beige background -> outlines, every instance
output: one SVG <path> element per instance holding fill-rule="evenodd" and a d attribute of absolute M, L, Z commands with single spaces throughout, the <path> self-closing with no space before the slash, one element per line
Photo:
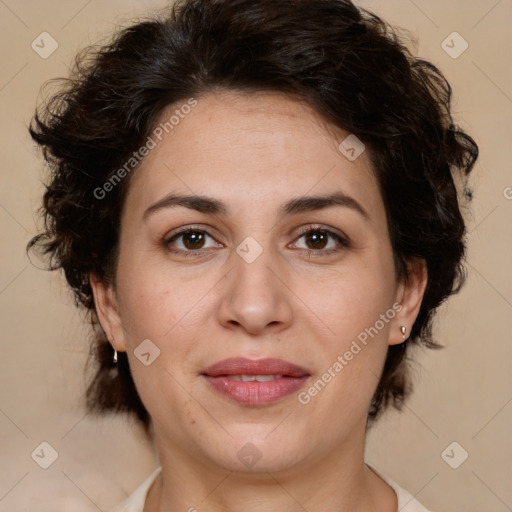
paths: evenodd
<path fill-rule="evenodd" d="M 435 510 L 475 512 L 512 510 L 512 445 L 510 436 L 512 421 L 512 351 L 510 319 L 512 315 L 511 255 L 512 251 L 512 171 L 512 76 L 510 56 L 512 49 L 512 2 L 508 0 L 391 0 L 368 0 L 359 2 L 391 22 L 409 29 L 417 38 L 416 52 L 440 66 L 454 88 L 454 109 L 458 120 L 475 138 L 482 152 L 474 173 L 475 199 L 469 217 L 468 281 L 459 296 L 452 298 L 439 314 L 436 331 L 440 341 L 448 347 L 442 351 L 417 353 L 417 390 L 402 414 L 393 412 L 384 417 L 368 438 L 367 461 L 399 482 L 427 506 Z M 117 25 L 166 4 L 158 0 L 101 1 L 0 0 L 1 67 L 0 90 L 1 121 L 0 224 L 0 323 L 1 351 L 0 432 L 2 446 L 0 468 L 0 511 L 104 511 L 123 498 L 148 475 L 156 463 L 152 450 L 144 441 L 139 431 L 122 418 L 97 418 L 86 416 L 80 401 L 87 348 L 87 333 L 60 276 L 34 269 L 24 254 L 25 243 L 36 230 L 36 212 L 42 191 L 41 163 L 26 132 L 42 83 L 48 79 L 64 75 L 77 49 L 106 35 Z M 30 454 L 45 440 L 59 452 L 56 462 L 45 471 L 35 463 Z M 42 59 L 30 46 L 42 31 L 48 31 L 60 46 L 48 59 Z M 455 30 L 469 43 L 469 48 L 455 60 L 441 48 L 441 42 Z M 470 454 L 458 469 L 451 469 L 440 455 L 455 440 Z M 454 460 L 461 456 L 459 447 L 453 453 Z"/>

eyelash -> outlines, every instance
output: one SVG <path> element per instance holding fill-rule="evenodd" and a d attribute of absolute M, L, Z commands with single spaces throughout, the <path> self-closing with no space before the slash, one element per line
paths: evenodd
<path fill-rule="evenodd" d="M 329 255 L 340 251 L 347 248 L 351 247 L 350 243 L 348 239 L 332 231 L 321 226 L 307 226 L 299 231 L 296 241 L 303 237 L 305 235 L 312 233 L 321 233 L 333 238 L 339 245 L 337 248 L 325 250 L 321 249 L 298 249 L 306 252 L 309 257 L 315 257 Z M 201 255 L 209 250 L 210 248 L 206 249 L 188 250 L 176 249 L 172 248 L 170 244 L 181 236 L 189 233 L 193 233 L 197 232 L 205 234 L 211 238 L 214 239 L 206 230 L 189 226 L 176 233 L 171 236 L 164 239 L 163 243 L 166 249 L 170 252 L 186 256 L 187 257 L 192 254 Z"/>

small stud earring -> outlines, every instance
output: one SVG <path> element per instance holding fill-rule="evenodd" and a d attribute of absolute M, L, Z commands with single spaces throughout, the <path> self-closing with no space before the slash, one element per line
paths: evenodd
<path fill-rule="evenodd" d="M 405 337 L 406 329 L 406 327 L 402 325 L 400 328 L 401 332 L 403 337 Z"/>

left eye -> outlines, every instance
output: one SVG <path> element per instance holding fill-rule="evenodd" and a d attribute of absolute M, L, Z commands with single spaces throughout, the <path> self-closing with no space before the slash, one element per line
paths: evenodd
<path fill-rule="evenodd" d="M 335 250 L 340 245 L 347 246 L 346 241 L 340 236 L 335 233 L 326 230 L 314 229 L 302 234 L 297 240 L 305 239 L 305 246 L 299 247 L 297 248 L 312 251 L 321 251 L 328 252 L 331 250 Z"/>

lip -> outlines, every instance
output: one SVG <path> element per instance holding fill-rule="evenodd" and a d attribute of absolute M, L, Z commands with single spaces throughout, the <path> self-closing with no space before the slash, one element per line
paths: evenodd
<path fill-rule="evenodd" d="M 277 401 L 295 392 L 303 385 L 310 375 L 306 369 L 284 360 L 273 358 L 254 360 L 240 357 L 227 359 L 218 362 L 207 368 L 202 374 L 213 390 L 230 399 L 240 404 L 248 406 L 257 406 L 266 405 Z M 282 375 L 282 378 L 262 382 L 254 381 L 245 382 L 233 380 L 228 377 L 238 375 Z"/>
<path fill-rule="evenodd" d="M 220 361 L 207 368 L 203 373 L 208 376 L 214 377 L 230 375 L 253 375 L 272 374 L 285 375 L 291 377 L 301 377 L 309 375 L 307 370 L 299 366 L 281 359 L 273 358 L 268 358 L 255 360 L 241 357 L 231 358 Z"/>

